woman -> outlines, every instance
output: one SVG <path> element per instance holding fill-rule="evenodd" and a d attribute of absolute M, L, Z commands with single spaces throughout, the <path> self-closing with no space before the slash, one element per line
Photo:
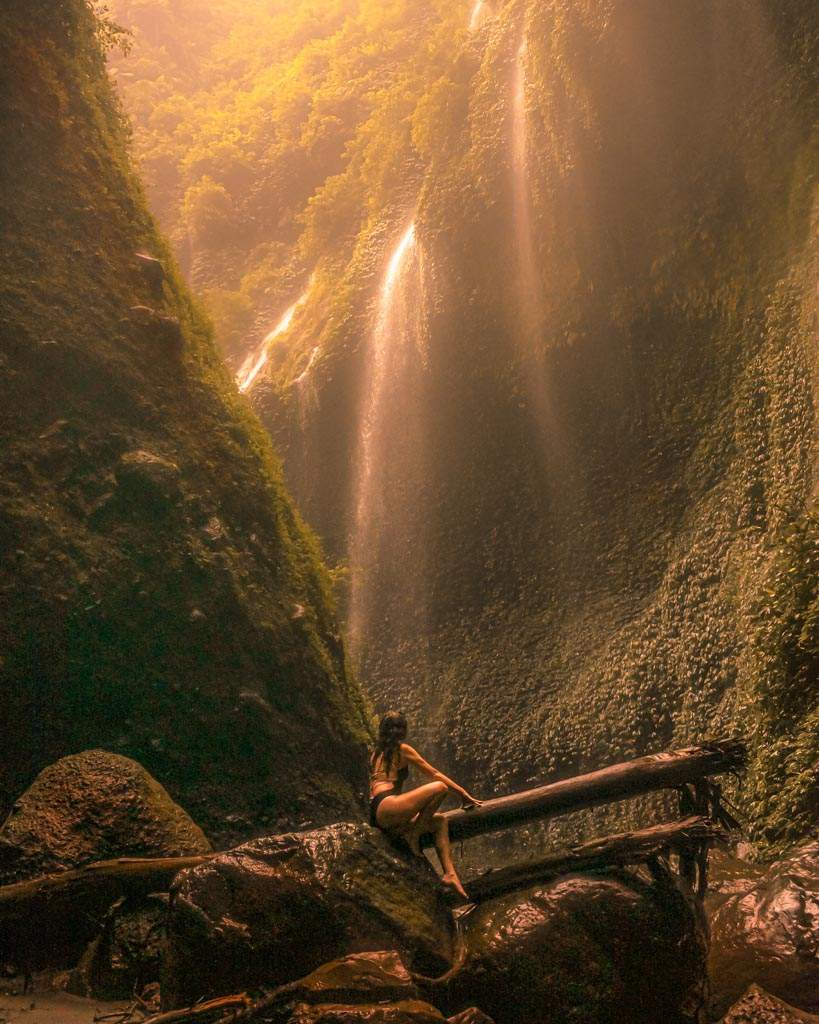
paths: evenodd
<path fill-rule="evenodd" d="M 407 721 L 403 714 L 391 710 L 381 718 L 377 742 L 370 760 L 370 823 L 389 833 L 400 835 L 416 855 L 421 855 L 420 837 L 431 832 L 442 868 L 442 882 L 464 898 L 469 899 L 453 865 L 446 817 L 437 811 L 450 790 L 460 796 L 466 809 L 480 806 L 481 802 L 456 783 L 433 767 L 412 747 L 404 742 L 407 734 Z M 432 781 L 405 793 L 401 792 L 411 765 Z"/>

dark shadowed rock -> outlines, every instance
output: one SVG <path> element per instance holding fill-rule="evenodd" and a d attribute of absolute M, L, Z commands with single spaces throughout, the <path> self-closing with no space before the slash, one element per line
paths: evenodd
<path fill-rule="evenodd" d="M 813 842 L 795 849 L 790 855 L 775 863 L 759 878 L 759 867 L 749 865 L 749 885 L 734 881 L 738 891 L 717 903 L 711 917 L 711 946 L 709 966 L 716 1015 L 722 1014 L 754 981 L 775 996 L 808 1011 L 819 1012 L 819 843 Z"/>
<path fill-rule="evenodd" d="M 128 498 L 141 504 L 160 505 L 160 506 L 174 504 L 181 496 L 181 477 L 179 467 L 173 462 L 148 451 L 138 450 L 123 454 L 116 469 L 117 483 Z"/>
<path fill-rule="evenodd" d="M 154 294 L 158 296 L 162 296 L 162 286 L 165 280 L 166 276 L 163 264 L 160 260 L 147 253 L 142 252 L 138 252 L 134 254 L 137 265 L 142 271 L 145 278 Z"/>
<path fill-rule="evenodd" d="M 184 347 L 184 337 L 179 319 L 162 313 L 150 307 L 138 305 L 131 307 L 130 311 L 132 324 L 141 336 L 145 337 L 161 351 L 174 355 L 179 355 Z"/>
<path fill-rule="evenodd" d="M 388 950 L 348 955 L 321 966 L 299 982 L 294 991 L 294 1001 L 310 1003 L 381 1003 L 419 999 L 419 991 L 398 953 Z"/>
<path fill-rule="evenodd" d="M 158 895 L 139 899 L 122 899 L 112 908 L 103 924 L 99 935 L 91 941 L 75 970 L 69 976 L 68 990 L 76 995 L 101 999 L 131 999 L 134 993 L 142 993 L 148 984 L 158 982 L 164 952 L 166 908 L 163 896 Z"/>
<path fill-rule="evenodd" d="M 733 1005 L 723 1019 L 721 1024 L 819 1024 L 819 1016 L 799 1010 L 776 998 L 756 985 L 751 985 L 739 1001 Z"/>
<path fill-rule="evenodd" d="M 127 855 L 138 856 L 183 855 L 207 852 L 212 848 L 200 828 L 143 767 L 129 758 L 101 750 L 90 750 L 63 758 L 42 771 L 15 804 L 0 832 L 0 882 L 6 883 L 79 866 L 92 861 Z"/>
<path fill-rule="evenodd" d="M 489 1017 L 479 1009 L 475 1007 L 471 1007 L 449 1018 L 448 1024 L 495 1024 L 490 1017 Z"/>
<path fill-rule="evenodd" d="M 291 987 L 288 998 L 291 1007 L 289 1024 L 355 1024 L 360 1021 L 374 1024 L 442 1024 L 444 1017 L 433 1005 L 420 999 L 418 990 L 397 953 L 392 950 L 348 956 L 323 966 Z M 451 1019 L 450 1024 L 492 1024 L 491 1020 L 474 1007 Z"/>
<path fill-rule="evenodd" d="M 168 1007 L 187 1005 L 200 997 L 292 981 L 325 963 L 350 953 L 394 949 L 411 968 L 437 974 L 450 964 L 453 950 L 453 924 L 438 879 L 425 861 L 417 861 L 397 851 L 381 833 L 364 825 L 340 824 L 321 829 L 259 839 L 236 848 L 195 869 L 182 872 L 172 889 L 168 955 L 163 980 L 163 1000 Z"/>
<path fill-rule="evenodd" d="M 691 904 L 671 883 L 649 884 L 633 876 L 611 874 L 603 876 L 570 876 L 480 905 L 464 922 L 466 957 L 463 965 L 446 984 L 442 1004 L 452 1010 L 475 1004 L 501 1024 L 539 1024 L 543 1021 L 581 1021 L 599 1024 L 691 1024 L 699 1020 L 704 1000 L 706 941 Z M 426 994 L 429 998 L 440 988 L 434 984 Z"/>
<path fill-rule="evenodd" d="M 313 1006 L 302 1004 L 295 1007 L 287 1024 L 444 1024 L 445 1019 L 441 1013 L 428 1003 L 416 1000 L 408 1000 L 399 1002 L 377 1005 L 344 1005 L 330 1004 Z"/>

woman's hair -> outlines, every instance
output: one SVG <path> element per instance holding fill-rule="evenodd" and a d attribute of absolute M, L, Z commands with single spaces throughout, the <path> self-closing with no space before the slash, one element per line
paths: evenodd
<path fill-rule="evenodd" d="M 379 757 L 383 756 L 385 769 L 388 774 L 391 769 L 395 758 L 398 754 L 401 742 L 407 737 L 407 720 L 403 713 L 396 711 L 389 711 L 384 714 L 379 723 L 378 736 L 371 760 L 371 767 L 374 767 Z"/>

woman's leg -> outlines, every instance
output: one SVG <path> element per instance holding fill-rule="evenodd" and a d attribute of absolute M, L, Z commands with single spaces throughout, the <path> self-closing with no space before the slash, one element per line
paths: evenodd
<path fill-rule="evenodd" d="M 463 898 L 468 899 L 468 895 L 464 889 L 456 870 L 452 859 L 447 820 L 443 814 L 437 813 L 433 815 L 432 824 L 436 850 L 443 870 L 442 880 L 456 890 Z"/>
<path fill-rule="evenodd" d="M 382 828 L 398 832 L 404 836 L 415 853 L 420 855 L 419 836 L 433 830 L 432 818 L 448 792 L 447 786 L 441 782 L 432 782 L 421 786 L 407 793 L 385 798 L 378 807 L 376 815 L 377 824 Z"/>

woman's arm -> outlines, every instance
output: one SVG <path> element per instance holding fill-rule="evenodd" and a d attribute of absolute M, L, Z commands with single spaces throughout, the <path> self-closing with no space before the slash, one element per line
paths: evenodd
<path fill-rule="evenodd" d="M 474 797 L 458 784 L 428 763 L 416 750 L 406 743 L 401 743 L 401 751 L 407 762 L 411 764 L 430 779 L 443 782 L 450 790 L 458 794 L 467 805 L 478 806 L 483 802 Z"/>

